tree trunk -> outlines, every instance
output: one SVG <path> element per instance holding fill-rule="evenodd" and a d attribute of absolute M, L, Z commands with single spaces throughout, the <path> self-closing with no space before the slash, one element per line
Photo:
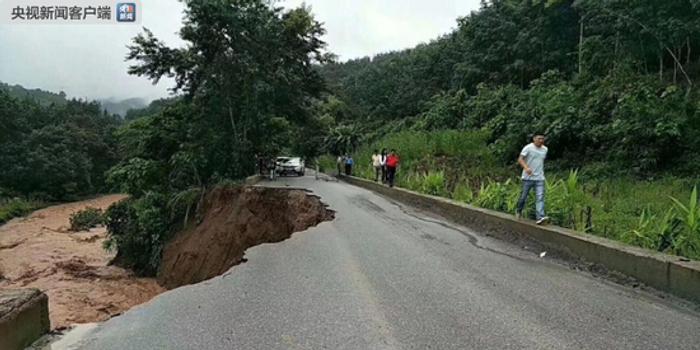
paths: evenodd
<path fill-rule="evenodd" d="M 677 80 L 678 64 L 677 62 L 674 62 L 674 66 L 673 81 L 674 84 L 677 84 Z"/>
<path fill-rule="evenodd" d="M 580 31 L 579 44 L 578 61 L 578 65 L 579 75 L 581 75 L 583 71 L 583 61 L 582 63 L 583 57 L 583 51 L 584 29 L 584 22 L 585 16 L 580 18 Z"/>
<path fill-rule="evenodd" d="M 688 84 L 687 93 L 686 91 L 686 96 L 689 96 L 691 91 L 692 91 L 693 83 L 691 79 L 680 62 L 678 58 L 674 52 L 670 48 L 666 47 L 667 52 L 671 55 L 674 60 L 675 64 L 676 62 L 677 67 L 684 76 Z"/>
<path fill-rule="evenodd" d="M 691 45 L 689 37 L 686 37 L 687 48 L 687 52 L 686 65 L 688 65 L 690 64 L 691 56 Z"/>
<path fill-rule="evenodd" d="M 618 52 L 619 52 L 620 40 L 620 31 L 616 32 L 615 43 L 614 53 L 614 57 L 619 57 Z M 615 60 L 615 66 L 617 66 L 617 60 Z"/>
<path fill-rule="evenodd" d="M 662 51 L 659 55 L 659 78 L 662 83 L 663 80 L 663 53 Z"/>
<path fill-rule="evenodd" d="M 641 35 L 638 35 L 638 40 L 639 38 L 641 52 L 642 56 L 642 60 L 643 64 L 644 74 L 649 74 L 649 71 L 648 60 L 646 56 L 646 51 L 643 39 Z"/>

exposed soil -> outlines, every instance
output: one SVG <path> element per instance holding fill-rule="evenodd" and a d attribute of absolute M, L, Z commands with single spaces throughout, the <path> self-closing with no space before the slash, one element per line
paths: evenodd
<path fill-rule="evenodd" d="M 256 187 L 219 188 L 207 194 L 200 211 L 198 222 L 181 232 L 165 247 L 158 280 L 165 288 L 173 288 L 202 281 L 224 273 L 233 266 L 242 262 L 245 250 L 258 244 L 279 242 L 290 237 L 293 232 L 302 231 L 321 222 L 334 219 L 334 212 L 327 209 L 318 197 L 312 196 L 303 190 Z"/>
<path fill-rule="evenodd" d="M 105 209 L 113 203 L 126 197 L 120 195 L 111 195 L 89 200 L 50 207 L 35 212 L 24 218 L 15 219 L 0 227 L 0 288 L 38 288 L 48 295 L 52 329 L 63 328 L 75 323 L 97 322 L 105 320 L 134 306 L 145 302 L 165 290 L 152 279 L 135 277 L 130 271 L 114 266 L 107 266 L 114 256 L 101 247 L 106 237 L 106 230 L 102 227 L 82 232 L 69 232 L 69 218 L 72 213 L 88 207 Z"/>

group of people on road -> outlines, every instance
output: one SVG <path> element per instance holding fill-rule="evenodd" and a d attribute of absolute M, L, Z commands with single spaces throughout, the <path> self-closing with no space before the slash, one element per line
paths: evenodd
<path fill-rule="evenodd" d="M 544 145 L 546 136 L 542 133 L 534 133 L 531 143 L 527 144 L 521 151 L 518 158 L 518 163 L 522 169 L 522 190 L 517 204 L 515 216 L 521 218 L 531 189 L 535 189 L 535 218 L 538 225 L 546 224 L 551 220 L 545 213 L 545 187 L 544 163 L 549 149 Z M 374 169 L 375 181 L 393 187 L 395 182 L 396 174 L 400 161 L 397 152 L 393 149 L 389 152 L 384 148 L 381 152 L 374 150 L 371 159 L 371 165 Z M 353 175 L 354 159 L 349 155 L 337 157 L 338 174 L 344 173 L 348 176 Z"/>
<path fill-rule="evenodd" d="M 396 176 L 396 172 L 399 165 L 399 157 L 395 150 L 388 151 L 384 148 L 380 153 L 379 150 L 374 150 L 371 159 L 371 165 L 375 173 L 375 181 L 379 182 L 381 180 L 382 184 L 387 184 L 392 188 L 394 185 Z M 337 173 L 349 176 L 353 175 L 354 160 L 350 154 L 337 156 Z"/>
<path fill-rule="evenodd" d="M 381 152 L 375 149 L 371 158 L 371 164 L 375 171 L 375 181 L 379 182 L 381 177 L 381 182 L 390 186 L 388 187 L 393 187 L 395 181 L 396 173 L 400 160 L 397 153 L 393 148 L 389 153 L 385 148 Z"/>
<path fill-rule="evenodd" d="M 256 164 L 258 171 L 259 175 L 268 176 L 272 170 L 273 172 L 275 168 L 275 161 L 274 157 L 266 156 L 255 154 Z"/>
<path fill-rule="evenodd" d="M 353 173 L 354 160 L 351 155 L 347 154 L 343 155 L 341 155 L 337 157 L 337 171 L 338 175 L 343 174 L 348 175 L 346 176 L 351 176 Z"/>

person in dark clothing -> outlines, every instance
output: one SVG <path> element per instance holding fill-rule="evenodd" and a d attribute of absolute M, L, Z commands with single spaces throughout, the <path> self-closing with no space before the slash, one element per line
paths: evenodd
<path fill-rule="evenodd" d="M 390 154 L 388 155 L 386 165 L 387 163 L 387 180 L 390 187 L 394 186 L 395 177 L 397 168 L 400 162 L 399 158 L 395 150 L 391 150 Z"/>
<path fill-rule="evenodd" d="M 354 160 L 353 159 L 350 155 L 346 155 L 345 162 L 345 171 L 347 176 L 351 176 L 352 174 L 352 168 L 354 164 Z"/>
<path fill-rule="evenodd" d="M 264 157 L 260 156 L 261 155 L 256 155 L 257 164 L 259 173 L 259 175 L 265 175 L 265 161 Z"/>
<path fill-rule="evenodd" d="M 386 149 L 382 149 L 380 156 L 381 175 L 382 183 L 385 184 L 387 183 L 387 168 L 386 164 L 387 158 L 387 151 Z"/>

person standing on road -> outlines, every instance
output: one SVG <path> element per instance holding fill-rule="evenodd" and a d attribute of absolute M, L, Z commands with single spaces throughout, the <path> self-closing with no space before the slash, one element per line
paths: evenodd
<path fill-rule="evenodd" d="M 374 150 L 374 152 L 372 156 L 372 160 L 371 162 L 373 167 L 375 171 L 375 182 L 378 182 L 380 174 L 382 174 L 381 155 L 378 150 Z"/>
<path fill-rule="evenodd" d="M 347 177 L 352 175 L 352 168 L 354 164 L 354 160 L 353 159 L 350 155 L 346 155 L 345 160 L 345 169 Z"/>
<path fill-rule="evenodd" d="M 389 187 L 393 187 L 395 179 L 396 173 L 397 168 L 400 162 L 399 157 L 396 153 L 396 151 L 392 149 L 389 155 L 388 155 L 386 163 L 387 167 L 387 180 L 389 184 Z"/>
<path fill-rule="evenodd" d="M 381 171 L 382 183 L 386 185 L 387 179 L 387 168 L 386 164 L 387 158 L 387 151 L 386 149 L 382 149 L 380 156 L 380 163 Z"/>
<path fill-rule="evenodd" d="M 342 171 L 345 161 L 344 157 L 342 155 L 338 155 L 336 162 L 337 162 L 337 176 L 340 176 L 342 173 Z"/>
<path fill-rule="evenodd" d="M 533 142 L 525 146 L 520 153 L 518 160 L 519 165 L 523 168 L 522 175 L 523 186 L 521 195 L 517 204 L 516 217 L 521 219 L 523 210 L 526 204 L 530 190 L 535 187 L 536 211 L 536 223 L 540 225 L 548 223 L 550 218 L 545 215 L 545 186 L 544 163 L 549 149 L 544 145 L 545 139 L 544 133 L 536 133 L 533 137 Z"/>
<path fill-rule="evenodd" d="M 268 157 L 266 170 L 269 174 L 269 178 L 270 180 L 274 180 L 276 176 L 277 166 L 277 162 L 275 158 L 269 158 Z"/>
<path fill-rule="evenodd" d="M 257 154 L 255 155 L 258 169 L 259 175 L 265 175 L 265 161 L 264 157 Z"/>

